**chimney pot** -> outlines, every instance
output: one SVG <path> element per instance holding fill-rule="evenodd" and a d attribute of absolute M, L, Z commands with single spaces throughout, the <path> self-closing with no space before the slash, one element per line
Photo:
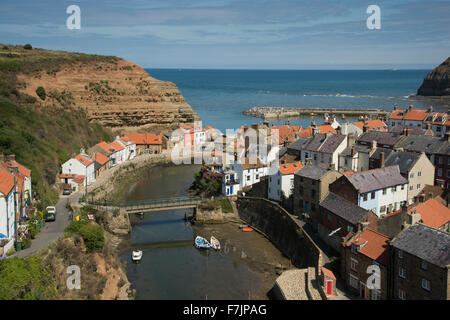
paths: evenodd
<path fill-rule="evenodd" d="M 9 155 L 8 155 L 6 159 L 8 160 L 6 161 L 15 161 L 15 154 L 11 154 Z"/>
<path fill-rule="evenodd" d="M 396 104 L 395 103 L 394 108 L 395 111 L 398 110 L 398 105 Z"/>
<path fill-rule="evenodd" d="M 408 110 L 410 111 L 414 108 L 412 103 L 411 105 L 410 103 Z"/>
<path fill-rule="evenodd" d="M 380 154 L 380 168 L 383 168 L 385 163 L 385 155 L 384 151 L 381 151 Z"/>

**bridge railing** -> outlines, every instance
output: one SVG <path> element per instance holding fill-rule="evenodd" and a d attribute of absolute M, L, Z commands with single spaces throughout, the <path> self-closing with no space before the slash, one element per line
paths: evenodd
<path fill-rule="evenodd" d="M 200 197 L 175 197 L 173 198 L 157 199 L 140 201 L 130 202 L 114 203 L 110 202 L 92 201 L 88 201 L 88 205 L 103 207 L 123 208 L 127 210 L 130 210 L 142 208 L 150 208 L 167 207 L 177 205 L 185 205 L 196 204 L 203 199 Z"/>

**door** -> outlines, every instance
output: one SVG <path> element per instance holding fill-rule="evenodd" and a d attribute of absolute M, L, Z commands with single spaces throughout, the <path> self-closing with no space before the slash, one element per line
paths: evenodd
<path fill-rule="evenodd" d="M 327 295 L 332 295 L 332 285 L 333 281 L 331 280 L 327 280 L 326 283 L 326 291 Z"/>
<path fill-rule="evenodd" d="M 366 299 L 366 285 L 362 282 L 360 282 L 360 297 L 364 299 Z"/>
<path fill-rule="evenodd" d="M 229 193 L 229 194 L 233 195 L 233 186 L 230 186 Z"/>
<path fill-rule="evenodd" d="M 309 211 L 309 202 L 307 201 L 305 201 L 305 212 L 308 213 Z"/>

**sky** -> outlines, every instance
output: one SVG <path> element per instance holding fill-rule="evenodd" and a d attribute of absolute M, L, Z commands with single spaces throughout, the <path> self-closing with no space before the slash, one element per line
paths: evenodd
<path fill-rule="evenodd" d="M 35 47 L 57 50 L 113 55 L 132 61 L 146 68 L 202 68 L 225 69 L 429 69 L 441 64 L 450 54 L 450 0 L 430 0 L 426 1 L 406 0 L 226 0 L 19 0 L 12 1 L 0 0 L 0 43 L 13 44 L 31 44 Z M 67 29 L 66 22 L 70 15 L 65 12 L 70 5 L 78 5 L 81 12 L 81 29 Z M 371 4 L 380 7 L 381 29 L 371 29 L 367 28 L 367 19 L 372 15 L 366 11 Z"/>

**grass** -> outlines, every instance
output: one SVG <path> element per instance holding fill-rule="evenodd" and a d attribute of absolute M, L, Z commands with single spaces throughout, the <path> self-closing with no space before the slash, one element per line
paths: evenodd
<path fill-rule="evenodd" d="M 72 98 L 70 92 L 50 92 L 46 95 L 61 103 L 65 108 L 39 106 L 36 98 L 20 93 L 17 88 L 23 85 L 17 82 L 16 76 L 18 72 L 29 73 L 41 70 L 50 70 L 54 71 L 66 64 L 72 64 L 81 62 L 106 61 L 116 64 L 119 58 L 35 49 L 27 50 L 20 46 L 0 45 L 0 153 L 17 155 L 15 160 L 32 170 L 32 189 L 39 194 L 40 202 L 38 206 L 40 210 L 48 205 L 54 204 L 58 198 L 58 191 L 51 186 L 55 184 L 62 163 L 68 160 L 73 153 L 79 153 L 81 147 L 87 148 L 102 140 L 109 141 L 113 139 L 113 133 L 98 123 L 90 123 L 85 112 L 72 105 Z"/>

